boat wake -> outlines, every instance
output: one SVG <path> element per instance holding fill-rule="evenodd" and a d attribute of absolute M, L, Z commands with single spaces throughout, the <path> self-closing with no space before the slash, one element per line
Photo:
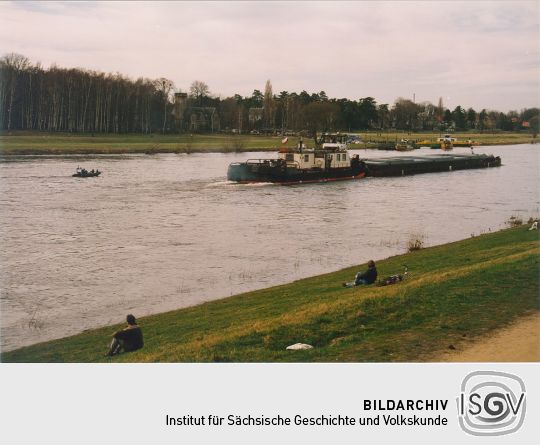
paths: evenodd
<path fill-rule="evenodd" d="M 210 188 L 233 187 L 258 187 L 273 186 L 277 184 L 270 182 L 261 182 L 245 183 L 241 183 L 233 181 L 215 181 L 217 182 L 212 182 L 206 185 L 206 188 Z"/>
<path fill-rule="evenodd" d="M 235 185 L 237 184 L 232 181 L 214 181 L 216 182 L 211 182 L 205 185 L 206 188 L 218 188 L 226 186 Z"/>
<path fill-rule="evenodd" d="M 230 181 L 234 184 L 233 185 L 239 186 L 237 185 L 242 185 L 246 187 L 261 187 L 272 186 L 281 185 L 277 183 L 267 182 L 253 182 L 240 184 Z"/>

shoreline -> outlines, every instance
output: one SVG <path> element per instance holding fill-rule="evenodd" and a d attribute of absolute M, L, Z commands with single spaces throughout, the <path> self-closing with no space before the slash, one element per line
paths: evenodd
<path fill-rule="evenodd" d="M 126 154 L 149 154 L 170 153 L 181 154 L 204 153 L 240 153 L 252 151 L 277 151 L 281 142 L 281 136 L 202 134 L 191 135 L 187 134 L 146 135 L 134 134 L 83 134 L 15 132 L 11 134 L 0 134 L 0 156 L 48 155 L 52 156 L 71 155 Z M 479 148 L 483 146 L 528 144 L 537 142 L 531 135 L 520 133 L 454 133 L 458 140 L 470 139 L 480 142 Z M 376 149 L 380 146 L 402 138 L 418 140 L 435 140 L 440 133 L 379 133 L 359 133 L 366 142 L 351 145 L 349 149 Z M 288 145 L 295 146 L 300 137 L 290 136 Z M 313 141 L 305 137 L 308 145 Z"/>
<path fill-rule="evenodd" d="M 207 362 L 226 361 L 241 362 L 306 361 L 339 362 L 436 361 L 451 344 L 459 350 L 471 339 L 479 338 L 527 314 L 539 311 L 537 266 L 540 243 L 537 231 L 529 232 L 526 225 L 508 229 L 377 261 L 380 277 L 400 271 L 403 263 L 408 263 L 411 276 L 406 282 L 391 286 L 342 289 L 341 284 L 366 266 L 361 265 L 329 273 L 168 312 L 140 318 L 140 323 L 145 333 L 145 346 L 141 351 L 116 357 L 111 361 L 155 362 Z M 76 335 L 3 352 L 0 361 L 16 362 L 87 362 L 106 361 L 102 356 L 108 338 L 121 324 L 89 330 Z M 308 351 L 285 351 L 285 346 L 298 342 L 313 344 L 315 349 Z M 496 277 L 508 270 L 519 270 L 504 286 L 497 285 Z M 505 311 L 500 310 L 500 304 L 505 305 Z"/>

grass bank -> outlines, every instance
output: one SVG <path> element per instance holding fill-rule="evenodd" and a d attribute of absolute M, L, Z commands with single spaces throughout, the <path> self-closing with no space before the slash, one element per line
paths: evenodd
<path fill-rule="evenodd" d="M 470 339 L 498 329 L 519 317 L 540 310 L 539 281 L 540 232 L 527 230 L 526 225 L 445 245 L 428 248 L 376 262 L 381 276 L 401 271 L 403 264 L 407 264 L 411 273 L 409 281 L 386 287 L 368 286 L 346 290 L 340 285 L 364 265 L 305 279 L 288 284 L 239 295 L 193 307 L 147 317 L 140 320 L 145 336 L 145 346 L 142 350 L 109 359 L 103 357 L 111 334 L 119 325 L 88 331 L 78 335 L 3 353 L 0 360 L 7 362 L 220 362 L 224 361 L 247 362 L 374 362 L 427 360 L 452 345 L 459 350 L 465 338 Z M 287 351 L 285 347 L 298 342 L 311 344 L 315 349 L 302 351 Z"/>
<path fill-rule="evenodd" d="M 505 145 L 529 143 L 533 142 L 533 138 L 531 134 L 526 132 L 504 132 L 484 132 L 483 133 L 471 132 L 451 133 L 451 136 L 455 138 L 459 141 L 466 141 L 470 139 L 478 142 L 482 145 Z M 383 142 L 393 142 L 405 138 L 411 140 L 423 141 L 425 140 L 435 142 L 437 138 L 443 136 L 443 133 L 422 132 L 415 133 L 399 132 L 370 132 L 362 134 L 363 139 L 369 146 L 369 142 L 376 144 Z"/>
<path fill-rule="evenodd" d="M 132 134 L 122 135 L 43 133 L 31 133 L 25 132 L 8 135 L 0 135 L 0 155 L 54 155 L 77 154 L 113 154 L 136 153 L 148 154 L 159 153 L 187 153 L 210 152 L 238 152 L 260 150 L 276 150 L 280 143 L 281 137 L 271 137 L 244 135 L 235 136 L 231 135 L 148 135 Z"/>
<path fill-rule="evenodd" d="M 15 132 L 0 135 L 0 155 L 54 155 L 77 154 L 177 153 L 218 152 L 274 151 L 279 147 L 281 137 L 275 137 L 252 135 L 152 135 L 129 134 L 125 135 L 78 134 L 27 132 Z M 531 143 L 531 136 L 524 133 L 464 133 L 454 135 L 461 140 L 473 139 L 485 145 Z M 352 146 L 352 148 L 376 148 L 377 144 L 403 138 L 419 140 L 436 140 L 440 133 L 360 133 L 366 143 Z M 297 137 L 291 137 L 288 145 L 296 145 Z"/>

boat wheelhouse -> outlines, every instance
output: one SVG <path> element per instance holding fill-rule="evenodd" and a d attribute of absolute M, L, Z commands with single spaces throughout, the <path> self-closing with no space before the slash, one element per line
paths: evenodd
<path fill-rule="evenodd" d="M 442 137 L 437 138 L 437 142 L 449 142 L 453 143 L 457 141 L 457 138 L 453 137 L 449 134 L 446 134 Z"/>
<path fill-rule="evenodd" d="M 437 141 L 440 145 L 441 150 L 451 150 L 453 149 L 453 145 L 457 140 L 457 139 L 448 134 L 445 134 L 442 138 L 438 138 Z"/>

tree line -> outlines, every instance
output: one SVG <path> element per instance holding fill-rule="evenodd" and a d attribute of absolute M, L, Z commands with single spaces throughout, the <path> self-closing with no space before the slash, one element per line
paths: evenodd
<path fill-rule="evenodd" d="M 173 88 L 173 83 L 166 79 L 155 80 L 140 78 L 134 81 L 120 74 L 110 74 L 80 69 L 67 69 L 54 66 L 44 70 L 39 64 L 33 65 L 26 57 L 16 54 L 10 54 L 0 59 L 0 129 L 5 130 L 36 130 L 52 132 L 147 133 L 162 131 L 166 128 L 171 109 L 170 94 Z"/>
<path fill-rule="evenodd" d="M 133 133 L 177 133 L 188 129 L 175 108 L 175 85 L 171 80 L 164 78 L 155 79 L 139 78 L 135 80 L 118 73 L 110 74 L 77 68 L 65 69 L 54 65 L 46 69 L 19 54 L 11 53 L 0 58 L 0 130 L 34 130 L 52 132 Z M 189 107 L 214 107 L 220 117 L 221 129 L 241 132 L 256 131 L 337 131 L 372 130 L 439 131 L 460 130 L 493 131 L 497 130 L 512 131 L 527 129 L 538 133 L 540 108 L 532 108 L 504 113 L 492 110 L 456 107 L 452 110 L 445 108 L 441 98 L 436 105 L 429 102 L 417 103 L 405 98 L 397 98 L 393 104 L 378 104 L 372 96 L 353 100 L 342 98 L 329 98 L 323 90 L 317 93 L 282 91 L 274 95 L 271 83 L 267 81 L 263 92 L 257 89 L 249 96 L 236 95 L 224 98 L 212 95 L 207 84 L 197 80 L 190 87 L 188 101 Z"/>

